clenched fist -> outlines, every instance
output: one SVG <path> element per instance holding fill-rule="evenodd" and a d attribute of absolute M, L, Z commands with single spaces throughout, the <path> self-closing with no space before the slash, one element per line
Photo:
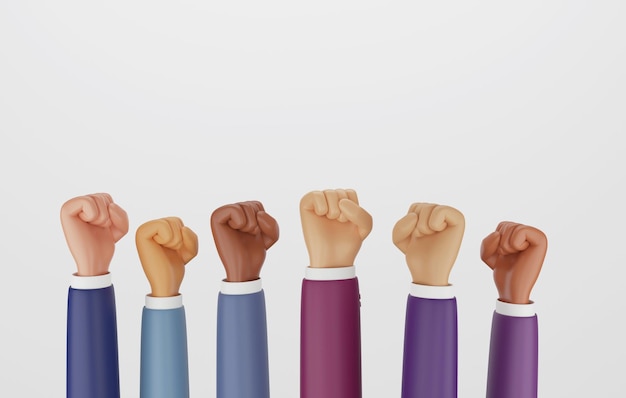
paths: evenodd
<path fill-rule="evenodd" d="M 151 286 L 151 297 L 168 297 L 177 296 L 184 276 L 185 265 L 198 254 L 198 237 L 192 230 L 185 226 L 179 217 L 167 217 L 146 222 L 139 227 L 136 232 L 136 245 L 141 264 Z"/>
<path fill-rule="evenodd" d="M 501 222 L 497 227 L 496 231 L 487 236 L 483 241 L 481 247 L 481 259 L 493 270 L 494 280 L 499 293 L 499 300 L 515 304 L 528 304 L 531 291 L 539 275 L 547 250 L 547 238 L 543 232 L 533 227 L 511 222 Z"/>
<path fill-rule="evenodd" d="M 77 266 L 77 276 L 96 276 L 108 273 L 109 264 L 114 253 L 115 243 L 121 239 L 128 231 L 129 223 L 126 212 L 114 202 L 110 195 L 106 193 L 98 193 L 76 197 L 69 200 L 62 205 L 60 216 L 63 230 L 68 246 Z"/>
<path fill-rule="evenodd" d="M 262 266 L 266 256 L 266 251 L 279 239 L 279 228 L 276 220 L 265 211 L 263 205 L 257 200 L 224 205 L 213 212 L 211 218 L 211 226 L 215 244 L 227 274 L 226 281 L 231 282 L 243 282 L 259 279 Z"/>
<path fill-rule="evenodd" d="M 424 285 L 441 286 L 448 285 L 448 278 L 459 251 L 465 227 L 465 222 L 463 214 L 452 207 L 427 203 L 415 203 L 410 206 L 408 213 L 396 223 L 393 230 L 392 237 L 394 243 L 406 256 L 406 260 L 412 276 L 413 283 Z"/>
<path fill-rule="evenodd" d="M 359 204 L 356 192 L 352 190 L 337 189 L 337 190 L 314 191 L 306 194 L 301 200 L 300 205 L 301 220 L 305 241 L 309 255 L 311 267 L 340 267 L 353 266 L 356 257 L 363 241 L 369 234 L 372 228 L 372 217 Z"/>

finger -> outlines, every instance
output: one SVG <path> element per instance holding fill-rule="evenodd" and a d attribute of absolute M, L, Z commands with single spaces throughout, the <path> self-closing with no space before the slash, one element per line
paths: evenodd
<path fill-rule="evenodd" d="M 545 234 L 540 230 L 536 228 L 530 226 L 524 225 L 523 227 L 526 237 L 526 241 L 532 246 L 547 246 L 547 238 Z"/>
<path fill-rule="evenodd" d="M 138 229 L 136 235 L 138 239 L 152 240 L 158 244 L 167 247 L 166 245 L 174 239 L 174 232 L 171 224 L 166 218 L 162 218 L 143 223 Z"/>
<path fill-rule="evenodd" d="M 268 249 L 278 240 L 279 236 L 279 227 L 277 222 L 274 218 L 264 211 L 257 212 L 257 221 L 261 231 L 264 243 L 266 249 Z"/>
<path fill-rule="evenodd" d="M 404 254 L 408 248 L 411 238 L 413 232 L 417 224 L 418 218 L 415 213 L 409 213 L 401 218 L 395 225 L 392 232 L 392 242 L 396 245 Z"/>
<path fill-rule="evenodd" d="M 74 198 L 67 202 L 64 206 L 67 210 L 67 214 L 77 217 L 82 221 L 88 223 L 97 218 L 98 214 L 98 207 L 96 202 L 94 198 L 90 196 L 82 196 L 80 197 Z"/>
<path fill-rule="evenodd" d="M 341 214 L 341 211 L 339 207 L 339 196 L 337 191 L 333 190 L 325 190 L 324 195 L 326 199 L 328 207 L 328 211 L 326 217 L 332 220 L 338 219 Z"/>
<path fill-rule="evenodd" d="M 465 220 L 463 214 L 456 209 L 449 206 L 445 206 L 436 206 L 433 210 L 429 219 L 429 227 L 435 231 L 440 232 L 444 230 L 449 226 L 451 227 L 458 226 L 465 226 Z"/>
<path fill-rule="evenodd" d="M 98 213 L 96 217 L 90 221 L 90 224 L 107 228 L 111 226 L 111 221 L 109 216 L 108 209 L 110 202 L 107 201 L 107 197 L 101 194 L 94 194 L 90 195 L 96 204 Z"/>
<path fill-rule="evenodd" d="M 212 213 L 211 220 L 212 228 L 215 229 L 218 225 L 223 224 L 228 224 L 232 228 L 238 230 L 244 226 L 246 222 L 246 218 L 243 209 L 237 204 L 229 204 L 221 207 L 217 209 Z"/>
<path fill-rule="evenodd" d="M 328 211 L 328 205 L 325 197 L 323 191 L 313 191 L 308 193 L 301 199 L 300 206 L 301 211 L 310 211 L 314 212 L 318 216 L 325 216 Z"/>
<path fill-rule="evenodd" d="M 183 226 L 181 230 L 182 242 L 180 253 L 182 260 L 186 264 L 197 255 L 198 251 L 198 237 L 189 227 Z"/>
<path fill-rule="evenodd" d="M 256 212 L 253 204 L 249 203 L 241 203 L 240 205 L 245 215 L 246 221 L 244 225 L 242 226 L 240 230 L 247 233 L 255 234 L 259 232 L 256 216 Z"/>
<path fill-rule="evenodd" d="M 171 232 L 171 236 L 169 240 L 163 243 L 164 247 L 176 250 L 178 250 L 182 247 L 183 243 L 182 233 L 182 229 L 184 225 L 181 219 L 177 217 L 167 217 L 163 219 L 169 224 Z"/>
<path fill-rule="evenodd" d="M 371 231 L 373 223 L 371 215 L 362 208 L 357 204 L 348 199 L 344 199 L 339 202 L 340 210 L 344 213 L 348 221 L 354 223 L 357 227 L 359 235 L 361 239 L 365 239 Z"/>
<path fill-rule="evenodd" d="M 515 229 L 512 235 L 511 240 L 511 245 L 516 249 L 520 251 L 526 250 L 529 246 L 546 246 L 547 240 L 545 234 L 541 231 L 533 227 L 525 225 L 519 224 Z"/>
<path fill-rule="evenodd" d="M 431 204 L 424 204 L 418 207 L 420 209 L 417 211 L 418 221 L 416 226 L 416 230 L 423 236 L 431 235 L 435 232 L 429 226 L 429 221 L 431 214 L 436 206 L 437 205 Z"/>
<path fill-rule="evenodd" d="M 485 262 L 492 270 L 495 266 L 495 261 L 500 243 L 501 236 L 498 231 L 494 231 L 485 238 L 483 239 L 480 250 L 480 256 L 483 262 Z"/>
<path fill-rule="evenodd" d="M 414 213 L 417 217 L 418 222 L 419 222 L 421 210 L 425 207 L 430 205 L 432 204 L 426 203 L 414 203 L 410 206 L 409 211 L 409 213 Z M 414 228 L 413 233 L 413 237 L 415 238 L 419 238 L 425 235 L 417 228 L 417 222 L 416 224 L 416 228 Z"/>
<path fill-rule="evenodd" d="M 499 232 L 501 236 L 499 247 L 499 253 L 503 255 L 507 255 L 519 252 L 511 246 L 511 236 L 513 231 L 518 224 L 510 222 L 501 223 L 501 227 Z"/>
<path fill-rule="evenodd" d="M 359 204 L 358 197 L 356 191 L 352 189 L 348 189 L 344 191 L 346 192 L 348 199 L 349 199 L 354 202 L 354 203 Z"/>
<path fill-rule="evenodd" d="M 129 220 L 126 212 L 119 206 L 115 203 L 111 203 L 109 206 L 109 213 L 111 221 L 111 231 L 113 238 L 115 242 L 119 241 L 122 237 L 126 235 L 129 229 Z"/>
<path fill-rule="evenodd" d="M 342 189 L 338 189 L 336 190 L 338 201 L 337 203 L 343 199 L 349 199 L 347 194 L 346 190 Z M 341 222 L 345 222 L 348 220 L 347 219 L 344 214 L 340 212 L 339 216 L 337 218 L 338 221 Z"/>

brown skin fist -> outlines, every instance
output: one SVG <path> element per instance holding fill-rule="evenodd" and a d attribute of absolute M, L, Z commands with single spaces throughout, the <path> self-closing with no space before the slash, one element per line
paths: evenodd
<path fill-rule="evenodd" d="M 307 194 L 301 199 L 300 210 L 302 225 L 305 241 L 309 254 L 311 267 L 341 267 L 352 266 L 363 241 L 372 230 L 372 216 L 359 206 L 357 195 L 354 190 L 338 190 L 313 191 Z"/>
<path fill-rule="evenodd" d="M 128 217 L 125 211 L 115 203 L 108 193 L 97 193 L 70 199 L 62 205 L 60 217 L 65 237 L 70 250 L 77 266 L 77 276 L 94 276 L 107 274 L 110 262 L 114 253 L 115 245 L 128 231 L 129 225 Z"/>
<path fill-rule="evenodd" d="M 198 254 L 198 238 L 192 230 L 185 226 L 180 218 L 174 217 L 167 217 L 146 222 L 139 227 L 136 232 L 136 246 L 142 266 L 151 286 L 151 297 L 171 297 L 179 295 L 179 291 L 184 275 L 186 264 Z"/>
<path fill-rule="evenodd" d="M 406 256 L 406 260 L 412 276 L 413 283 L 425 285 L 438 286 L 448 285 L 448 278 L 459 251 L 464 232 L 465 222 L 463 214 L 451 207 L 427 203 L 416 203 L 411 205 L 407 214 L 397 222 L 393 230 L 393 242 Z"/>
<path fill-rule="evenodd" d="M 547 250 L 547 238 L 543 232 L 533 227 L 511 222 L 501 222 L 495 231 L 484 239 L 481 246 L 481 259 L 493 270 L 494 280 L 499 293 L 499 299 L 504 302 L 516 304 L 530 304 L 530 294 L 540 272 Z"/>
<path fill-rule="evenodd" d="M 247 201 L 223 206 L 215 210 L 211 217 L 211 225 L 214 241 L 227 274 L 226 281 L 231 282 L 243 282 L 255 280 L 260 278 L 260 272 L 266 256 L 266 251 L 279 239 L 279 228 L 276 220 L 265 211 L 263 205 L 257 201 Z"/>

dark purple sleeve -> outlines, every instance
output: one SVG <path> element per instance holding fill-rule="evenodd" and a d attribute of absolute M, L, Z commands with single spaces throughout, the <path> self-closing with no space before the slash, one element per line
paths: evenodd
<path fill-rule="evenodd" d="M 447 299 L 428 299 L 408 296 L 405 325 L 404 352 L 402 382 L 402 398 L 416 398 L 420 397 L 437 398 L 457 398 L 457 352 L 458 348 L 457 329 L 457 307 L 455 298 Z"/>
<path fill-rule="evenodd" d="M 487 385 L 487 398 L 537 398 L 538 365 L 538 327 L 537 316 L 527 317 L 514 317 L 504 315 L 494 312 L 492 324 Z"/>
<path fill-rule="evenodd" d="M 362 398 L 361 383 L 360 305 L 359 291 L 357 277 L 346 280 L 329 281 L 303 280 L 301 303 L 301 378 L 300 382 L 301 398 Z"/>

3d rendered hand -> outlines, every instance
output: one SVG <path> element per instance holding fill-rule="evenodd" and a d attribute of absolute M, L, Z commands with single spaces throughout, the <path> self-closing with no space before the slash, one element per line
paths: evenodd
<path fill-rule="evenodd" d="M 308 193 L 301 199 L 300 206 L 301 221 L 305 240 L 310 259 L 310 266 L 320 268 L 345 267 L 354 265 L 354 261 L 363 241 L 370 234 L 372 227 L 372 217 L 359 204 L 356 192 L 350 189 L 339 189 L 335 190 L 313 191 Z"/>
<path fill-rule="evenodd" d="M 516 304 L 528 304 L 531 291 L 537 279 L 543 263 L 547 249 L 547 238 L 543 232 L 533 227 L 512 222 L 501 222 L 494 231 L 483 240 L 481 247 L 481 258 L 494 272 L 494 280 L 499 293 L 500 301 Z"/>
<path fill-rule="evenodd" d="M 452 207 L 427 203 L 415 203 L 410 206 L 407 215 L 400 219 L 394 227 L 392 236 L 394 244 L 406 255 L 406 260 L 412 276 L 413 283 L 422 285 L 443 286 L 448 285 L 448 278 L 459 251 L 464 232 L 465 222 L 463 214 Z"/>
<path fill-rule="evenodd" d="M 266 256 L 266 251 L 279 239 L 279 228 L 276 220 L 265 211 L 263 205 L 257 201 L 248 201 L 221 206 L 213 212 L 211 218 L 211 225 L 214 241 L 227 274 L 226 282 L 243 282 L 259 279 L 261 270 Z"/>
<path fill-rule="evenodd" d="M 97 193 L 88 195 L 76 197 L 69 200 L 62 205 L 60 214 L 63 231 L 71 253 L 76 263 L 78 276 L 94 276 L 107 274 L 114 251 L 116 242 L 120 240 L 128 231 L 129 225 L 128 217 L 125 211 L 115 203 L 108 193 Z"/>
<path fill-rule="evenodd" d="M 151 286 L 151 297 L 168 297 L 177 296 L 184 276 L 185 265 L 198 254 L 198 237 L 192 230 L 185 226 L 179 217 L 167 217 L 146 222 L 139 227 L 136 232 L 136 246 L 142 266 Z"/>

